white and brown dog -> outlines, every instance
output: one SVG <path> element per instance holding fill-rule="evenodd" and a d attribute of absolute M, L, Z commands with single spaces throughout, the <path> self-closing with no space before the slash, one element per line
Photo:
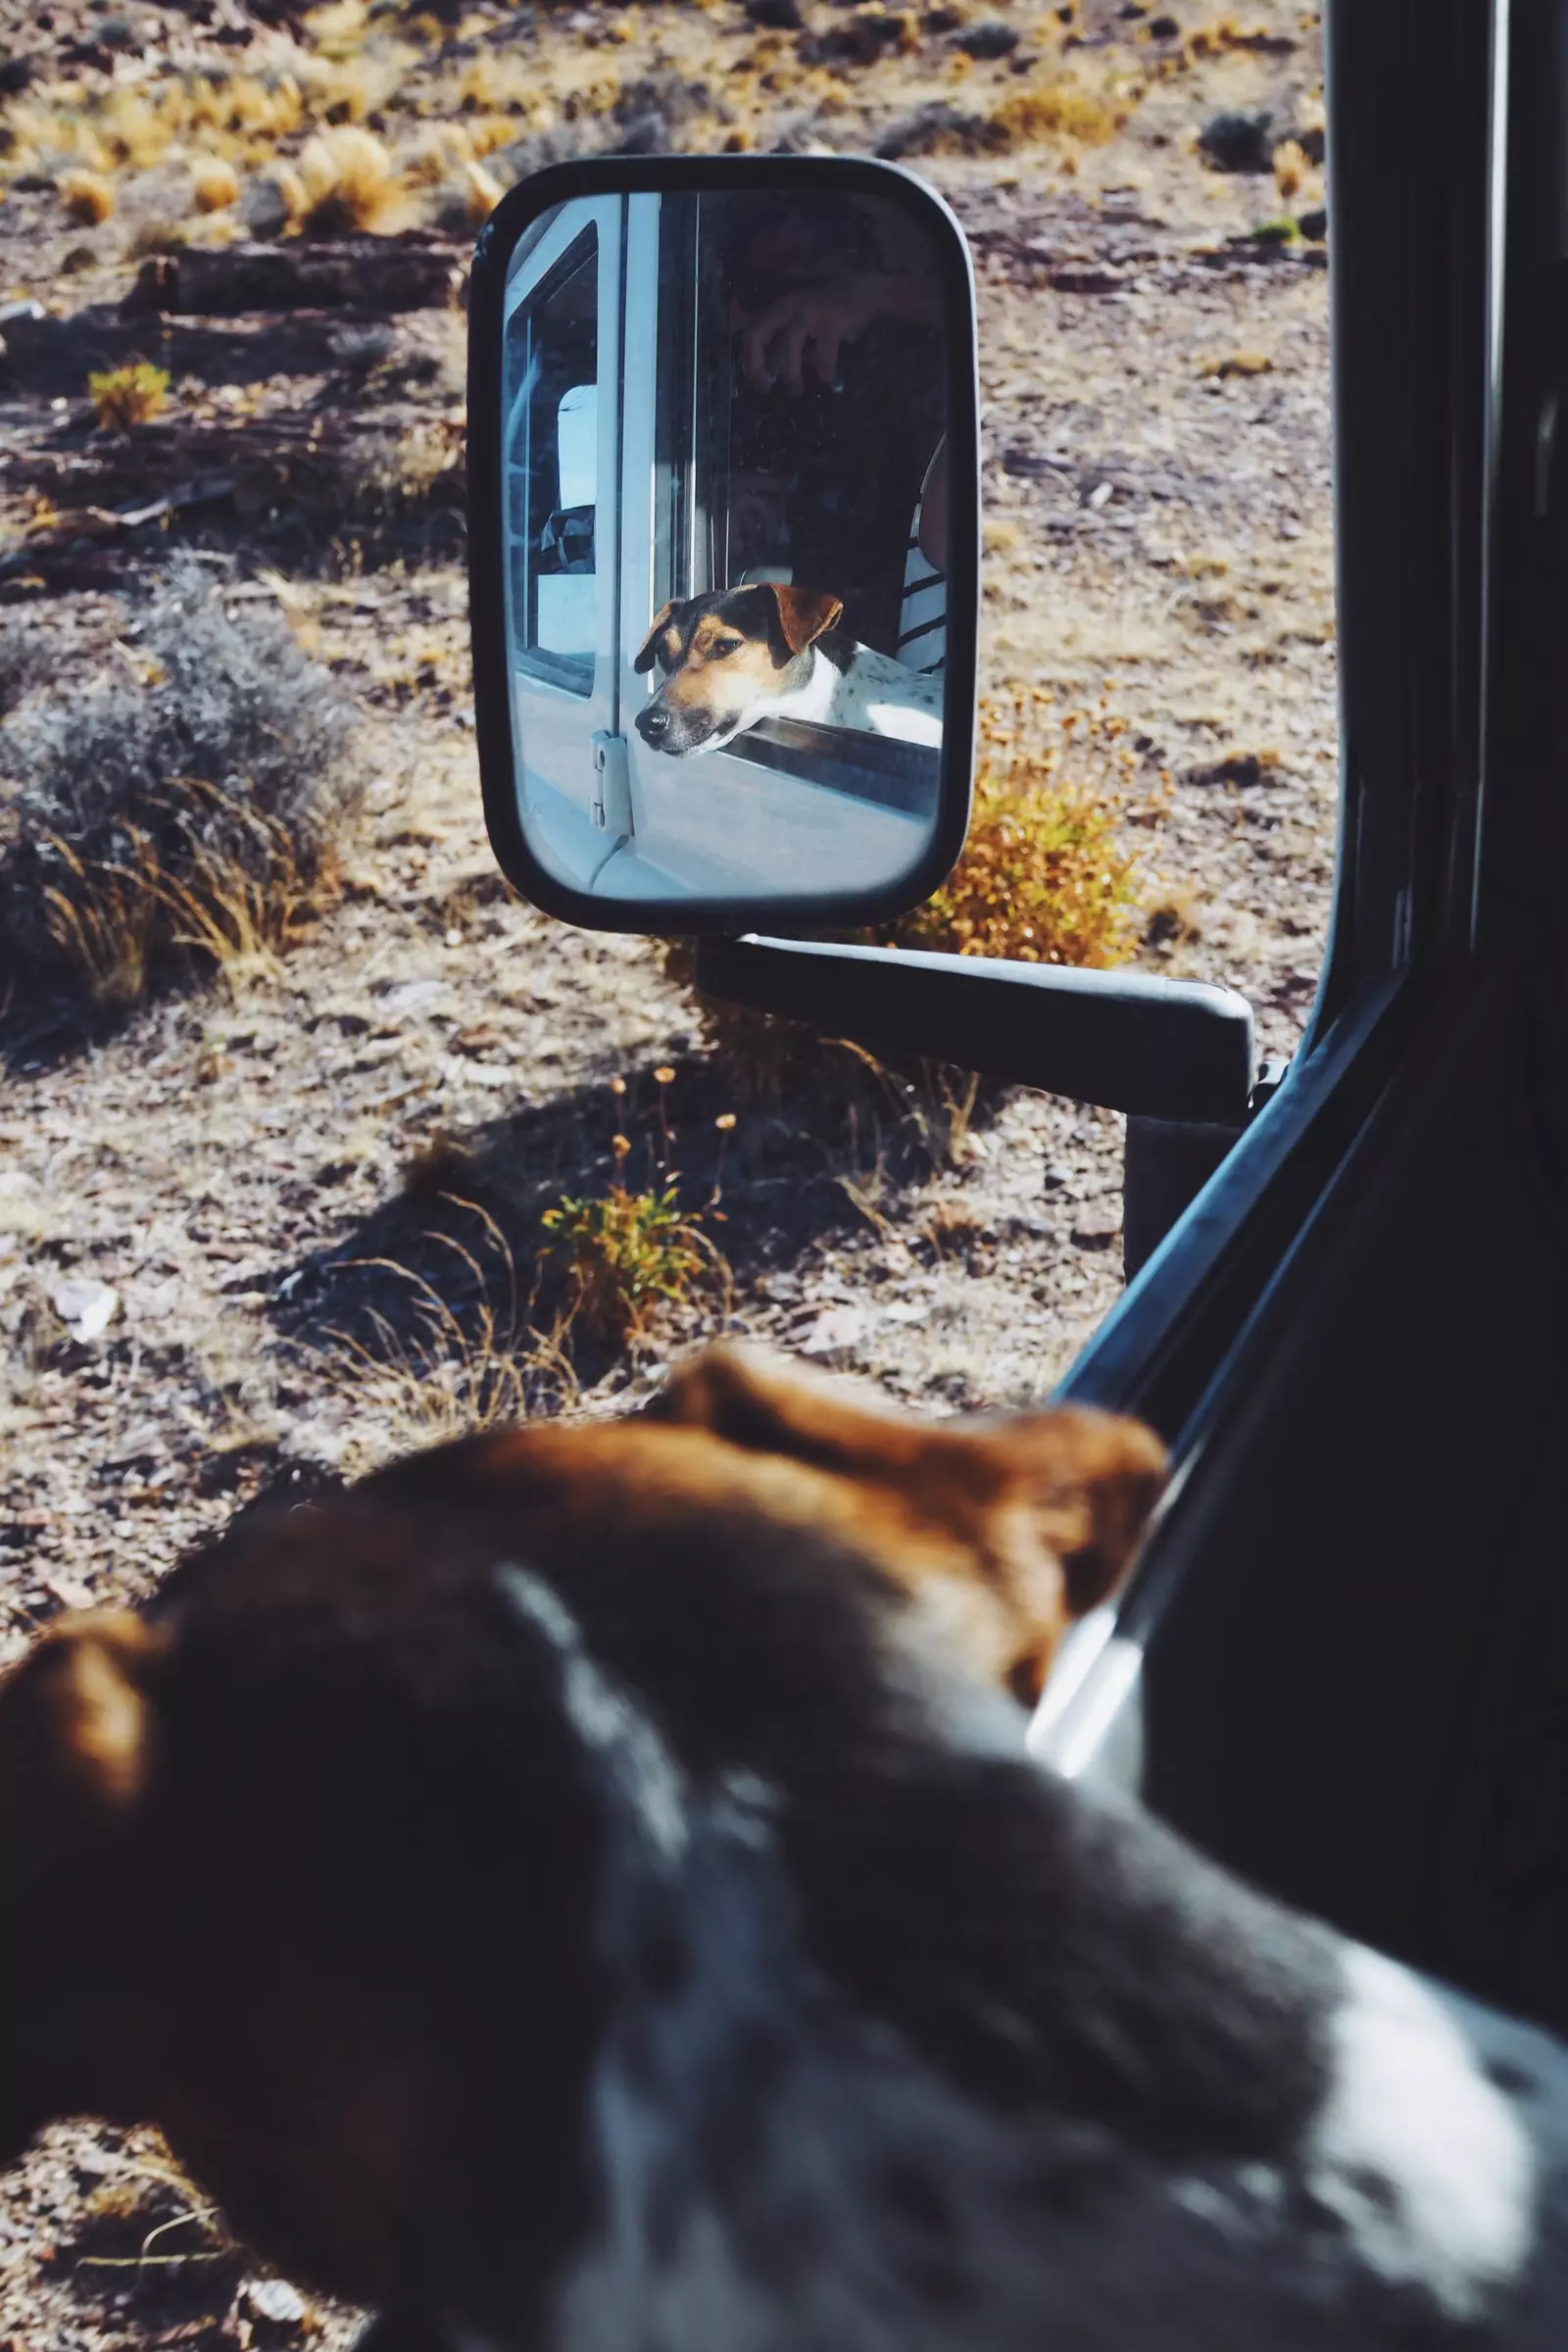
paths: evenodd
<path fill-rule="evenodd" d="M 944 690 L 941 675 L 923 674 L 847 636 L 839 626 L 843 602 L 827 591 L 770 583 L 732 588 L 665 604 L 655 617 L 632 665 L 640 675 L 659 663 L 662 682 L 634 721 L 645 743 L 675 758 L 719 750 L 765 717 L 781 717 L 874 733 L 931 747 L 941 745 Z"/>
<path fill-rule="evenodd" d="M 1489 2015 L 1247 1890 L 1137 1810 L 1097 1798 L 1022 1759 L 1022 1712 L 1001 1688 L 1118 1578 L 1162 1475 L 1158 1445 L 1134 1423 L 1064 1411 L 976 1430 L 882 1417 L 726 1350 L 678 1379 L 660 1418 L 495 1433 L 414 1459 L 326 1502 L 257 1518 L 186 1565 L 145 1614 L 88 1614 L 53 1631 L 0 1686 L 0 2151 L 65 2112 L 154 2120 L 262 2252 L 324 2288 L 382 2309 L 378 2352 L 1557 2352 L 1568 2339 L 1568 2056 L 1544 2036 Z"/>

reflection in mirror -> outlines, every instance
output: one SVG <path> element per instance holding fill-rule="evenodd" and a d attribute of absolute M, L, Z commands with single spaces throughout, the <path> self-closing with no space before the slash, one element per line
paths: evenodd
<path fill-rule="evenodd" d="M 782 183 L 773 192 L 754 178 L 736 192 L 654 191 L 578 197 L 556 205 L 522 232 L 509 266 L 502 343 L 507 629 L 516 787 L 525 840 L 550 876 L 602 899 L 713 901 L 893 890 L 929 850 L 938 813 L 948 644 L 948 338 L 968 324 L 946 315 L 951 279 L 921 192 L 900 184 L 887 194 Z"/>

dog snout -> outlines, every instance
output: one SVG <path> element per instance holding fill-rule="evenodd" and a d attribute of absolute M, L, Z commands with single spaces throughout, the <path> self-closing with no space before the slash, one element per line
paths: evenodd
<path fill-rule="evenodd" d="M 670 712 L 656 701 L 651 703 L 636 714 L 635 723 L 638 731 L 649 745 L 660 749 L 670 725 Z"/>

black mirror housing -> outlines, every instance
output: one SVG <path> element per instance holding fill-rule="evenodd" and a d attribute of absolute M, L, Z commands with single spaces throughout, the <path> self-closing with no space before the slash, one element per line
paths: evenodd
<path fill-rule="evenodd" d="M 547 169 L 508 193 L 479 237 L 469 291 L 469 572 L 477 737 L 488 836 L 507 878 L 546 912 L 596 929 L 700 936 L 843 929 L 891 919 L 925 900 L 954 866 L 967 832 L 974 745 L 979 550 L 978 402 L 973 276 L 962 231 L 941 198 L 900 168 L 859 158 L 597 158 Z M 808 338 L 765 325 L 805 295 L 848 296 L 848 324 Z"/>

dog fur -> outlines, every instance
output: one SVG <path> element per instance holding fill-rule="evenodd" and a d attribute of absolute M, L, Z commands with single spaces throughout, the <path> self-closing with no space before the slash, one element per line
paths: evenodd
<path fill-rule="evenodd" d="M 1022 1760 L 1022 1715 L 997 1677 L 1120 1574 L 1161 1472 L 1148 1433 L 1102 1416 L 1043 1414 L 978 1431 L 908 1425 L 725 1351 L 693 1364 L 655 1418 L 494 1434 L 421 1455 L 324 1502 L 255 1517 L 178 1570 L 153 1608 L 63 1623 L 0 1686 L 0 2151 L 64 2112 L 155 2121 L 242 2232 L 292 2274 L 382 2311 L 381 2352 L 1557 2352 L 1568 2319 L 1567 2061 L 1554 2042 L 1487 2015 L 1246 1890 L 1136 1810 L 1098 1799 Z M 972 1615 L 930 1605 L 968 1578 L 987 1597 Z"/>
<path fill-rule="evenodd" d="M 937 747 L 941 744 L 944 689 L 940 675 L 923 675 L 847 636 L 839 626 L 843 603 L 829 592 L 769 583 L 723 590 L 662 606 L 632 664 L 640 675 L 659 663 L 662 683 L 634 722 L 649 746 L 674 758 L 719 750 L 764 717 L 775 716 L 871 732 Z"/>

